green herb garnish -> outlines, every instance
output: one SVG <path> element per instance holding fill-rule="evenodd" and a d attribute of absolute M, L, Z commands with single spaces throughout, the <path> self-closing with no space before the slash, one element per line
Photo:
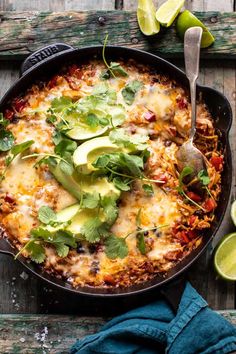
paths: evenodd
<path fill-rule="evenodd" d="M 131 105 L 134 101 L 136 93 L 140 90 L 143 85 L 144 84 L 139 81 L 135 80 L 129 83 L 123 88 L 121 92 L 123 97 L 126 104 Z"/>
<path fill-rule="evenodd" d="M 204 211 L 206 210 L 200 205 L 194 201 L 185 193 L 184 188 L 184 181 L 183 183 L 184 178 L 191 175 L 194 171 L 193 167 L 187 166 L 185 167 L 184 167 L 179 176 L 179 186 L 177 188 L 178 193 L 186 198 L 186 199 L 197 207 Z"/>

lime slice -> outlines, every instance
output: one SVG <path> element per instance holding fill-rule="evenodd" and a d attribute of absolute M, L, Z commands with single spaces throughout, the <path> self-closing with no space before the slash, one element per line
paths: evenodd
<path fill-rule="evenodd" d="M 231 217 L 234 224 L 236 227 L 236 200 L 235 200 L 232 205 L 231 208 Z"/>
<path fill-rule="evenodd" d="M 220 276 L 227 280 L 236 280 L 236 233 L 232 233 L 230 234 L 225 236 L 220 243 L 217 248 L 214 258 L 214 263 L 216 270 Z"/>
<path fill-rule="evenodd" d="M 142 33 L 148 36 L 156 34 L 160 31 L 160 25 L 157 21 L 155 16 L 155 12 L 156 10 L 152 0 L 139 0 L 138 3 L 137 14 L 137 18 L 140 29 Z"/>
<path fill-rule="evenodd" d="M 201 45 L 202 48 L 206 48 L 210 46 L 215 40 L 213 36 L 203 23 L 195 16 L 190 12 L 190 11 L 186 10 L 184 12 L 180 14 L 177 20 L 176 25 L 177 32 L 182 39 L 184 38 L 185 31 L 189 28 L 191 27 L 198 26 L 202 28 L 203 30 Z"/>
<path fill-rule="evenodd" d="M 168 0 L 160 6 L 156 13 L 156 17 L 157 21 L 159 21 L 162 26 L 168 27 L 172 24 L 184 4 L 185 0 Z"/>

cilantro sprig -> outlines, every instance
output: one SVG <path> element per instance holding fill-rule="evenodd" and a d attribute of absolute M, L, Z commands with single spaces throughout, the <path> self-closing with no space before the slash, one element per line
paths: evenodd
<path fill-rule="evenodd" d="M 186 198 L 187 200 L 198 208 L 204 211 L 206 210 L 199 204 L 193 200 L 185 193 L 184 186 L 184 178 L 191 175 L 194 171 L 194 169 L 190 166 L 185 166 L 181 172 L 179 176 L 179 185 L 177 188 L 178 193 Z"/>
<path fill-rule="evenodd" d="M 15 257 L 16 260 L 25 249 L 29 254 L 31 259 L 37 263 L 43 263 L 46 257 L 45 248 L 44 244 L 48 244 L 54 246 L 56 251 L 59 256 L 64 258 L 68 255 L 70 247 L 72 248 L 76 248 L 77 244 L 73 234 L 67 231 L 63 230 L 59 230 L 53 233 L 41 227 L 31 230 L 30 237 L 29 241 L 25 244 L 23 248 L 19 251 Z"/>
<path fill-rule="evenodd" d="M 14 143 L 14 137 L 11 131 L 5 129 L 10 123 L 10 121 L 4 118 L 3 114 L 1 112 L 0 114 L 0 152 L 4 152 L 9 151 L 12 147 Z"/>
<path fill-rule="evenodd" d="M 145 153 L 139 156 L 135 155 L 130 155 L 126 153 L 120 152 L 108 154 L 104 154 L 98 157 L 92 164 L 95 168 L 100 170 L 108 176 L 109 180 L 111 180 L 117 188 L 121 190 L 126 191 L 130 190 L 130 185 L 134 180 L 139 179 L 143 181 L 156 183 L 157 182 L 164 183 L 161 181 L 153 180 L 146 177 L 143 172 L 144 167 L 144 163 L 147 156 L 145 149 Z"/>
<path fill-rule="evenodd" d="M 101 75 L 101 78 L 104 79 L 108 79 L 112 76 L 114 78 L 117 76 L 115 75 L 120 76 L 127 77 L 128 75 L 128 73 L 126 71 L 119 63 L 115 62 L 110 62 L 110 66 L 108 63 L 105 56 L 105 51 L 108 39 L 108 35 L 106 35 L 104 41 L 102 52 L 102 56 L 103 60 L 104 63 L 107 68 Z"/>

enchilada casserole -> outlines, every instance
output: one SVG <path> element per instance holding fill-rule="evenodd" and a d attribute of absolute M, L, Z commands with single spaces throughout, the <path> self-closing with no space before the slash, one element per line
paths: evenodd
<path fill-rule="evenodd" d="M 210 227 L 214 219 L 214 213 L 221 189 L 221 174 L 223 167 L 223 156 L 211 116 L 205 104 L 200 100 L 197 106 L 197 130 L 195 144 L 205 156 L 207 169 L 200 171 L 197 178 L 191 179 L 192 167 L 188 166 L 179 172 L 177 168 L 176 151 L 188 139 L 191 112 L 188 93 L 180 84 L 159 72 L 132 60 L 107 63 L 95 59 L 85 64 L 71 64 L 47 81 L 37 82 L 23 95 L 14 99 L 0 116 L 0 222 L 7 238 L 19 251 L 18 255 L 32 259 L 50 273 L 69 282 L 72 286 L 115 287 L 126 287 L 152 278 L 157 274 L 164 274 L 200 245 L 206 229 Z"/>

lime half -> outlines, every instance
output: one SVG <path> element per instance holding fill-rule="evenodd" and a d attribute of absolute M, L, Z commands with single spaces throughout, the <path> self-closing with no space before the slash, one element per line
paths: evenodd
<path fill-rule="evenodd" d="M 186 10 L 180 14 L 177 20 L 176 25 L 177 32 L 183 40 L 185 32 L 188 28 L 198 26 L 202 28 L 203 30 L 201 45 L 202 48 L 206 48 L 210 46 L 215 40 L 213 36 L 204 24 L 194 15 L 190 12 L 191 11 Z"/>
<path fill-rule="evenodd" d="M 216 270 L 220 276 L 227 280 L 230 280 L 235 281 L 236 279 L 236 233 L 232 233 L 230 234 L 225 236 L 219 244 L 215 253 L 214 259 L 214 263 Z"/>
<path fill-rule="evenodd" d="M 160 25 L 156 19 L 155 14 L 155 7 L 152 0 L 139 0 L 138 3 L 137 14 L 137 18 L 140 29 L 142 33 L 148 36 L 156 34 L 160 31 Z"/>
<path fill-rule="evenodd" d="M 185 0 L 168 0 L 160 6 L 156 13 L 156 18 L 163 26 L 168 27 L 172 24 L 184 4 Z"/>
<path fill-rule="evenodd" d="M 234 224 L 236 227 L 236 200 L 235 200 L 232 205 L 231 208 L 231 217 Z"/>

